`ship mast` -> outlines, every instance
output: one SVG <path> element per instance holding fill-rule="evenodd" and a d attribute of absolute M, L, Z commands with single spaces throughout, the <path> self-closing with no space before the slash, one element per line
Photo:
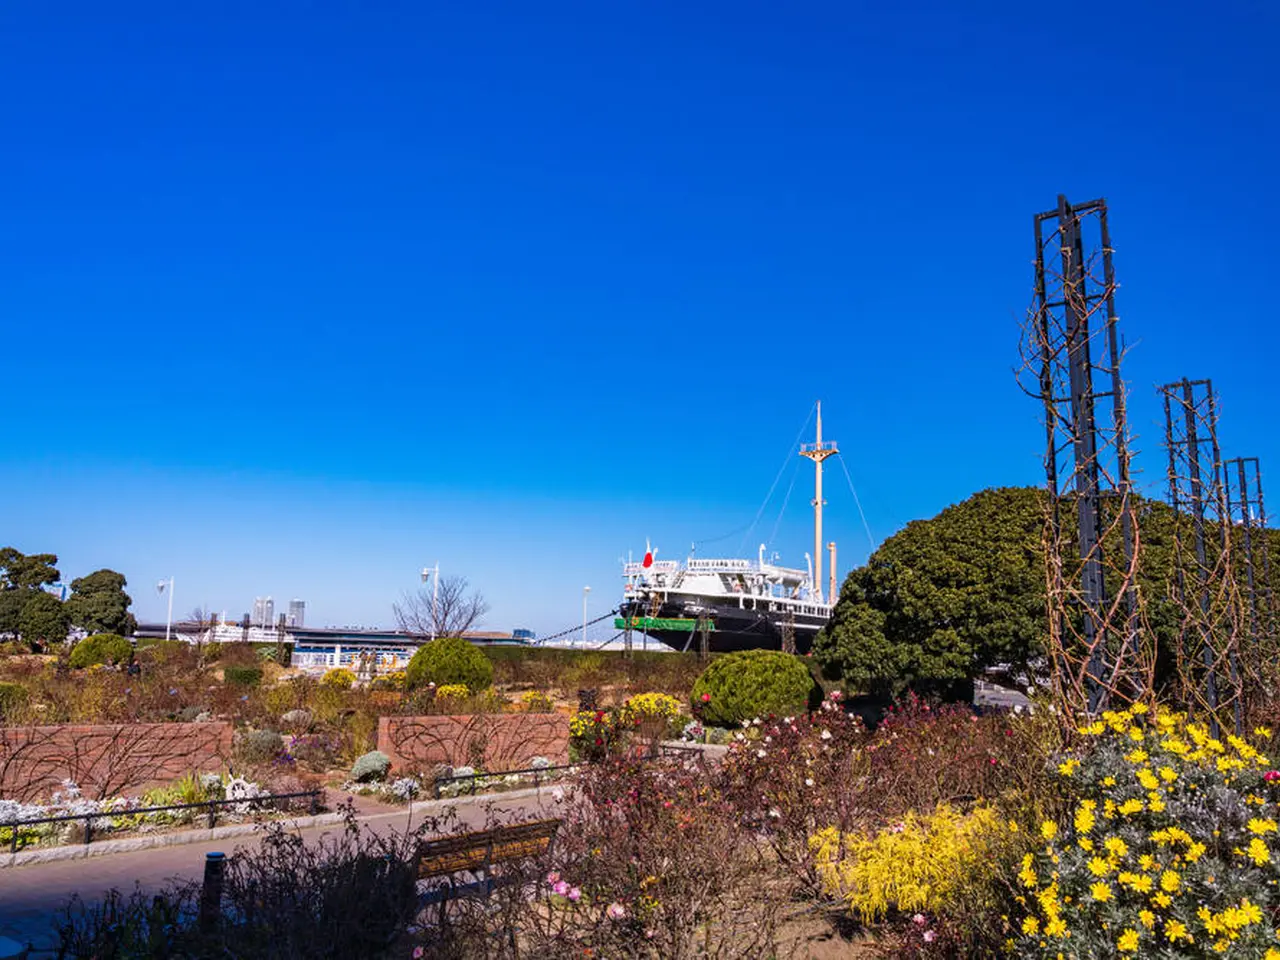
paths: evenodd
<path fill-rule="evenodd" d="M 817 405 L 816 443 L 802 445 L 800 455 L 812 460 L 815 465 L 815 496 L 812 502 L 814 508 L 815 522 L 814 560 L 815 566 L 813 580 L 811 586 L 819 602 L 822 602 L 822 509 L 824 504 L 822 483 L 823 469 L 823 461 L 828 457 L 839 452 L 835 441 L 823 442 L 822 434 L 821 401 Z"/>

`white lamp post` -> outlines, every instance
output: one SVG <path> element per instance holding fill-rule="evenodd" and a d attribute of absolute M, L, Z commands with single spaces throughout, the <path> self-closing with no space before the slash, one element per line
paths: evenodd
<path fill-rule="evenodd" d="M 429 578 L 432 579 L 432 594 L 430 640 L 434 640 L 436 636 L 437 598 L 438 594 L 439 566 L 438 561 L 433 568 L 424 567 L 421 572 L 422 583 L 426 583 Z"/>
<path fill-rule="evenodd" d="M 587 641 L 587 605 L 588 595 L 591 589 L 591 586 L 584 586 L 583 591 L 583 616 L 582 643 L 585 648 Z"/>
<path fill-rule="evenodd" d="M 156 584 L 157 593 L 163 596 L 167 587 L 168 593 L 168 609 L 166 625 L 166 633 L 165 637 L 166 641 L 170 640 L 173 607 L 174 579 L 172 576 L 167 580 L 161 580 Z"/>

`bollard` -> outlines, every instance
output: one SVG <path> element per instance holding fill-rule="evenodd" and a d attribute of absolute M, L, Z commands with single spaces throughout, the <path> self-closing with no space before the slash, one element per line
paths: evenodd
<path fill-rule="evenodd" d="M 206 857 L 199 913 L 199 923 L 201 930 L 207 932 L 216 926 L 220 917 L 224 874 L 226 859 L 222 852 L 209 852 Z"/>

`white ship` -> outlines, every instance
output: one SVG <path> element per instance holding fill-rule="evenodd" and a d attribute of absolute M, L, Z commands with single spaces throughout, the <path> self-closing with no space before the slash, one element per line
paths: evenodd
<path fill-rule="evenodd" d="M 756 559 L 716 559 L 689 558 L 684 562 L 656 560 L 649 549 L 643 561 L 624 564 L 624 598 L 614 627 L 639 631 L 679 650 L 696 649 L 704 642 L 713 653 L 762 648 L 807 653 L 819 629 L 828 621 L 837 592 L 835 542 L 827 544 L 830 559 L 827 592 L 823 596 L 822 491 L 822 461 L 839 451 L 834 441 L 822 441 L 821 407 L 818 403 L 815 443 L 801 446 L 800 454 L 815 464 L 814 552 L 806 555 L 806 569 L 788 568 L 766 559 L 766 547 L 761 544 Z"/>

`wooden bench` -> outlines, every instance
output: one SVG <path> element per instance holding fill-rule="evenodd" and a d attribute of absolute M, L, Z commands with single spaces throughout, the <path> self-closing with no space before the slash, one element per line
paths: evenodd
<path fill-rule="evenodd" d="M 444 905 L 462 894 L 488 896 L 496 883 L 490 872 L 495 865 L 537 858 L 548 852 L 560 823 L 559 819 L 543 819 L 427 841 L 419 844 L 417 874 L 419 881 L 448 877 L 448 883 L 439 885 L 419 898 L 420 907 L 439 902 L 442 906 L 442 922 Z M 456 876 L 466 873 L 479 875 L 477 880 L 462 884 L 456 883 Z"/>

